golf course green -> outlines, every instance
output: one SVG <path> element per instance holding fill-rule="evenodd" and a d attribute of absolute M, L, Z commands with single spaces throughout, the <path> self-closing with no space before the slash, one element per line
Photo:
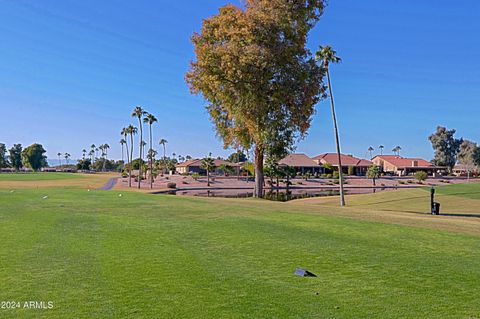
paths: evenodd
<path fill-rule="evenodd" d="M 334 206 L 331 199 L 282 203 L 248 199 L 199 198 L 138 193 L 121 190 L 96 191 L 77 186 L 60 185 L 41 188 L 0 188 L 0 301 L 41 301 L 54 303 L 52 309 L 0 309 L 0 318 L 475 318 L 480 317 L 480 223 L 478 218 L 440 217 L 403 212 L 400 202 L 393 211 L 375 203 L 377 196 L 408 197 L 408 192 L 385 192 L 373 195 L 354 195 L 346 198 L 353 205 L 343 209 Z M 480 183 L 463 186 L 446 186 L 438 191 L 445 201 L 480 200 L 478 196 L 451 195 L 480 192 Z M 313 272 L 317 277 L 300 277 L 293 274 L 297 266 Z M 412 190 L 411 196 L 428 195 L 428 190 Z"/>

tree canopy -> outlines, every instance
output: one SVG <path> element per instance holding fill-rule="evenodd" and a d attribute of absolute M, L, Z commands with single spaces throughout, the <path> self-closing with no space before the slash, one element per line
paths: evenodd
<path fill-rule="evenodd" d="M 12 167 L 17 171 L 23 167 L 22 156 L 22 145 L 20 144 L 14 144 L 12 148 L 9 149 L 9 160 Z"/>
<path fill-rule="evenodd" d="M 3 168 L 8 167 L 7 154 L 6 156 L 7 151 L 6 147 L 4 143 L 0 143 L 0 168 Z"/>
<path fill-rule="evenodd" d="M 480 165 L 480 149 L 477 144 L 471 141 L 467 140 L 463 140 L 462 144 L 460 146 L 458 154 L 458 162 L 466 166 L 470 169 L 473 170 L 475 166 Z"/>
<path fill-rule="evenodd" d="M 44 155 L 46 151 L 41 144 L 39 144 L 35 143 L 27 147 L 23 150 L 21 154 L 23 160 L 26 165 L 30 167 L 35 171 L 37 171 L 43 167 L 47 167 L 47 160 L 46 162 L 47 157 Z"/>
<path fill-rule="evenodd" d="M 191 39 L 195 47 L 196 58 L 186 76 L 186 80 L 193 94 L 202 94 L 208 103 L 207 108 L 218 136 L 223 139 L 224 146 L 242 147 L 246 149 L 255 148 L 256 196 L 261 196 L 263 184 L 263 159 L 265 154 L 279 157 L 287 153 L 293 146 L 296 139 L 305 136 L 309 128 L 315 105 L 324 94 L 323 69 L 317 65 L 311 53 L 306 47 L 307 35 L 322 15 L 325 5 L 323 0 L 246 0 L 244 10 L 233 5 L 221 7 L 218 14 L 205 20 L 200 33 L 195 33 Z"/>
<path fill-rule="evenodd" d="M 435 155 L 433 161 L 434 164 L 440 166 L 446 166 L 451 170 L 455 165 L 457 161 L 457 155 L 459 151 L 461 145 L 463 141 L 462 139 L 456 139 L 454 136 L 457 130 L 453 129 L 449 130 L 446 127 L 438 126 L 436 132 L 430 135 L 429 139 L 435 152 Z"/>

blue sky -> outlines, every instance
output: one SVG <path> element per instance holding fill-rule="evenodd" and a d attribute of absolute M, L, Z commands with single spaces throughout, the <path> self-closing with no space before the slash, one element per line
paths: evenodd
<path fill-rule="evenodd" d="M 134 106 L 141 105 L 161 120 L 154 130 L 154 139 L 166 138 L 168 153 L 197 156 L 229 154 L 216 137 L 201 98 L 190 95 L 183 77 L 193 56 L 190 35 L 200 28 L 202 19 L 216 13 L 218 8 L 229 2 L 220 0 L 148 1 L 51 1 L 0 0 L 0 141 L 10 146 L 18 142 L 26 145 L 36 142 L 44 144 L 50 158 L 55 158 L 57 152 L 68 152 L 78 159 L 82 150 L 92 144 L 109 143 L 112 157 L 120 158 L 120 129 L 134 120 L 129 116 Z M 337 105 L 343 152 L 364 157 L 368 147 L 383 144 L 388 151 L 397 145 L 402 146 L 404 155 L 432 158 L 432 150 L 427 138 L 438 124 L 457 129 L 458 135 L 480 142 L 478 111 L 480 104 L 480 0 L 397 1 L 389 0 L 331 0 L 324 16 L 310 35 L 309 46 L 313 50 L 321 44 L 331 44 L 344 61 L 332 68 L 333 87 Z M 308 137 L 297 145 L 297 151 L 313 155 L 334 150 L 334 138 L 328 100 L 318 104 Z"/>

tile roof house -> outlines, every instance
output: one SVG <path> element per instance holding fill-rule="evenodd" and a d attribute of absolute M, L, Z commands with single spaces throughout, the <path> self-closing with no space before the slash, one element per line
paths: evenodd
<path fill-rule="evenodd" d="M 205 170 L 201 168 L 202 164 L 202 159 L 192 159 L 176 165 L 176 171 L 181 174 L 196 173 L 197 173 L 203 174 L 207 172 Z M 234 163 L 227 161 L 219 159 L 214 159 L 215 173 L 224 173 L 218 168 L 222 165 L 227 165 L 235 168 L 240 167 L 240 164 Z"/>
<path fill-rule="evenodd" d="M 376 155 L 372 160 L 375 164 L 381 168 L 383 172 L 390 173 L 401 176 L 404 176 L 412 174 L 418 171 L 424 171 L 430 174 L 433 174 L 445 170 L 445 168 L 434 165 L 428 161 L 420 158 L 406 158 L 396 155 Z"/>
<path fill-rule="evenodd" d="M 297 172 L 301 172 L 303 173 L 307 172 L 314 173 L 322 173 L 324 168 L 315 161 L 313 159 L 302 153 L 297 154 L 290 154 L 285 157 L 277 163 L 281 166 L 289 166 L 295 168 Z"/>
<path fill-rule="evenodd" d="M 353 171 L 355 175 L 362 176 L 360 175 L 365 175 L 368 168 L 373 165 L 373 162 L 365 159 L 361 159 L 350 155 L 341 154 L 342 170 L 343 172 L 348 173 L 348 168 L 353 166 Z M 338 157 L 337 153 L 324 153 L 313 158 L 313 160 L 322 165 L 328 164 L 332 166 L 338 170 L 339 164 Z"/>

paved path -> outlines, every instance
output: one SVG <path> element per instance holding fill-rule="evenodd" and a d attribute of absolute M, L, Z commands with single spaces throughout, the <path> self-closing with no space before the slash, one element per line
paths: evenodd
<path fill-rule="evenodd" d="M 118 179 L 120 179 L 117 177 L 113 177 L 115 178 L 110 178 L 106 184 L 102 187 L 101 186 L 100 190 L 111 190 L 116 184 Z"/>

